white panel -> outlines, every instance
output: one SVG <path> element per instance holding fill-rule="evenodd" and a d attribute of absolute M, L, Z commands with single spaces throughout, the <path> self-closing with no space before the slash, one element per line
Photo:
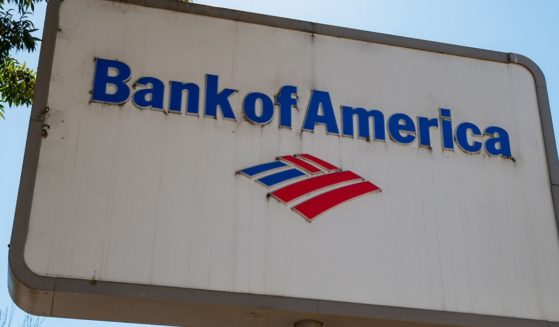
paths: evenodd
<path fill-rule="evenodd" d="M 43 140 L 25 255 L 29 267 L 39 275 L 126 282 L 476 313 L 559 321 L 559 251 L 533 77 L 526 69 L 517 66 L 368 43 L 104 1 L 63 1 L 49 99 L 50 136 Z M 451 108 L 455 125 L 468 120 L 483 128 L 494 124 L 510 132 L 513 160 L 441 150 L 439 131 L 432 130 L 432 150 L 392 142 L 378 142 L 327 135 L 322 125 L 312 133 L 300 132 L 312 89 L 329 91 L 338 117 L 341 104 L 382 110 L 386 118 L 395 113 L 436 118 L 440 107 Z M 382 192 L 369 194 L 335 208 L 309 223 L 277 200 L 266 198 L 266 189 L 235 171 L 272 160 L 279 155 L 309 152 L 380 185 Z M 130 102 L 120 107 L 90 102 L 95 57 L 125 61 L 133 70 L 132 82 L 142 76 L 196 83 L 204 90 L 205 74 L 218 74 L 220 86 L 240 90 L 230 98 L 238 121 L 138 110 Z M 277 113 L 272 123 L 260 128 L 242 119 L 242 99 L 247 93 L 257 91 L 272 96 L 285 84 L 298 86 L 299 110 L 294 112 L 292 129 L 279 129 Z"/>

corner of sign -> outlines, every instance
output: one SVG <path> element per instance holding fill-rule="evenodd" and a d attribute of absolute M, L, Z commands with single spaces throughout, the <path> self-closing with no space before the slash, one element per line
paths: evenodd
<path fill-rule="evenodd" d="M 546 88 L 546 80 L 543 71 L 533 60 L 528 57 L 521 54 L 511 52 L 507 54 L 509 63 L 517 64 L 527 69 L 531 73 L 534 78 L 537 87 Z"/>

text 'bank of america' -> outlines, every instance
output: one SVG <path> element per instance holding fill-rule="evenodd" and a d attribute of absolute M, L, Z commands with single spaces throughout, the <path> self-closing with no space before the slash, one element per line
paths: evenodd
<path fill-rule="evenodd" d="M 431 148 L 431 129 L 439 129 L 441 137 L 442 150 L 454 150 L 455 144 L 465 153 L 478 154 L 484 150 L 487 155 L 508 158 L 512 158 L 509 134 L 504 128 L 497 126 L 489 126 L 483 129 L 470 122 L 462 122 L 453 130 L 451 109 L 439 108 L 437 118 L 431 118 L 418 116 L 416 121 L 405 113 L 394 113 L 386 119 L 382 111 L 341 105 L 341 123 L 337 121 L 329 91 L 312 90 L 302 128 L 303 131 L 314 132 L 316 125 L 323 125 L 328 135 L 354 137 L 356 133 L 359 138 L 370 141 L 386 141 L 386 133 L 392 141 L 401 144 L 412 144 L 416 139 L 420 147 Z M 131 99 L 134 105 L 141 109 L 150 109 L 179 114 L 183 112 L 183 106 L 187 115 L 200 115 L 200 86 L 192 82 L 168 81 L 168 92 L 165 83 L 156 77 L 144 76 L 129 84 L 132 74 L 130 66 L 121 61 L 96 58 L 94 80 L 91 101 L 110 104 L 124 104 Z M 283 85 L 274 98 L 261 92 L 250 92 L 243 98 L 243 117 L 255 125 L 265 125 L 271 122 L 275 113 L 275 104 L 279 109 L 279 127 L 292 128 L 292 110 L 297 107 L 298 101 L 297 86 Z M 206 74 L 204 116 L 218 118 L 218 109 L 224 119 L 237 121 L 229 98 L 239 91 L 228 88 L 219 89 L 219 75 Z M 183 100 L 185 92 L 187 96 L 186 105 Z M 165 107 L 165 95 L 169 104 Z M 371 133 L 371 119 L 373 128 Z"/>

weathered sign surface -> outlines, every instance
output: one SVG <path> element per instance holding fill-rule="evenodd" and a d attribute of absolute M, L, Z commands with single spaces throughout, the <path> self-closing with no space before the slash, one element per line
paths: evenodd
<path fill-rule="evenodd" d="M 298 319 L 313 317 L 332 326 L 370 326 L 375 320 L 399 326 L 455 325 L 474 326 L 542 326 L 559 321 L 559 244 L 553 191 L 558 180 L 557 158 L 543 75 L 532 62 L 521 56 L 422 41 L 171 1 L 68 0 L 50 1 L 40 65 L 37 96 L 33 110 L 10 255 L 11 292 L 15 302 L 33 314 L 199 326 L 288 326 Z"/>

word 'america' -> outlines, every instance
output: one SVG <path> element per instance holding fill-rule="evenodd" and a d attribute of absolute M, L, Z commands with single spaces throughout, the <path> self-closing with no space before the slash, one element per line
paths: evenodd
<path fill-rule="evenodd" d="M 512 158 L 509 136 L 506 130 L 497 126 L 489 126 L 483 130 L 473 123 L 465 122 L 458 124 L 454 130 L 450 109 L 440 108 L 438 118 L 418 117 L 416 121 L 404 113 L 394 113 L 386 119 L 380 110 L 341 105 L 341 121 L 338 125 L 329 91 L 312 90 L 308 104 L 302 130 L 313 132 L 317 125 L 323 125 L 327 134 L 361 138 L 372 141 L 385 141 L 387 136 L 396 143 L 409 144 L 417 140 L 420 147 L 431 148 L 431 129 L 439 129 L 441 137 L 442 150 L 454 150 L 455 144 L 464 152 L 473 154 L 480 153 L 483 148 L 488 155 Z M 140 109 L 148 108 L 180 114 L 200 115 L 200 86 L 194 83 L 175 81 L 168 81 L 168 106 L 164 108 L 166 89 L 165 83 L 156 77 L 146 76 L 140 77 L 133 83 L 128 82 L 132 75 L 131 68 L 125 63 L 120 61 L 97 58 L 95 64 L 94 80 L 91 101 L 110 104 L 123 104 L 132 99 L 133 104 Z M 274 98 L 259 92 L 250 92 L 244 96 L 242 112 L 245 119 L 256 125 L 265 125 L 271 122 L 278 107 L 280 127 L 292 128 L 292 112 L 298 103 L 297 87 L 292 85 L 283 85 Z M 224 119 L 237 120 L 229 98 L 238 92 L 232 88 L 219 88 L 219 76 L 206 74 L 204 116 L 216 118 L 219 112 Z"/>

